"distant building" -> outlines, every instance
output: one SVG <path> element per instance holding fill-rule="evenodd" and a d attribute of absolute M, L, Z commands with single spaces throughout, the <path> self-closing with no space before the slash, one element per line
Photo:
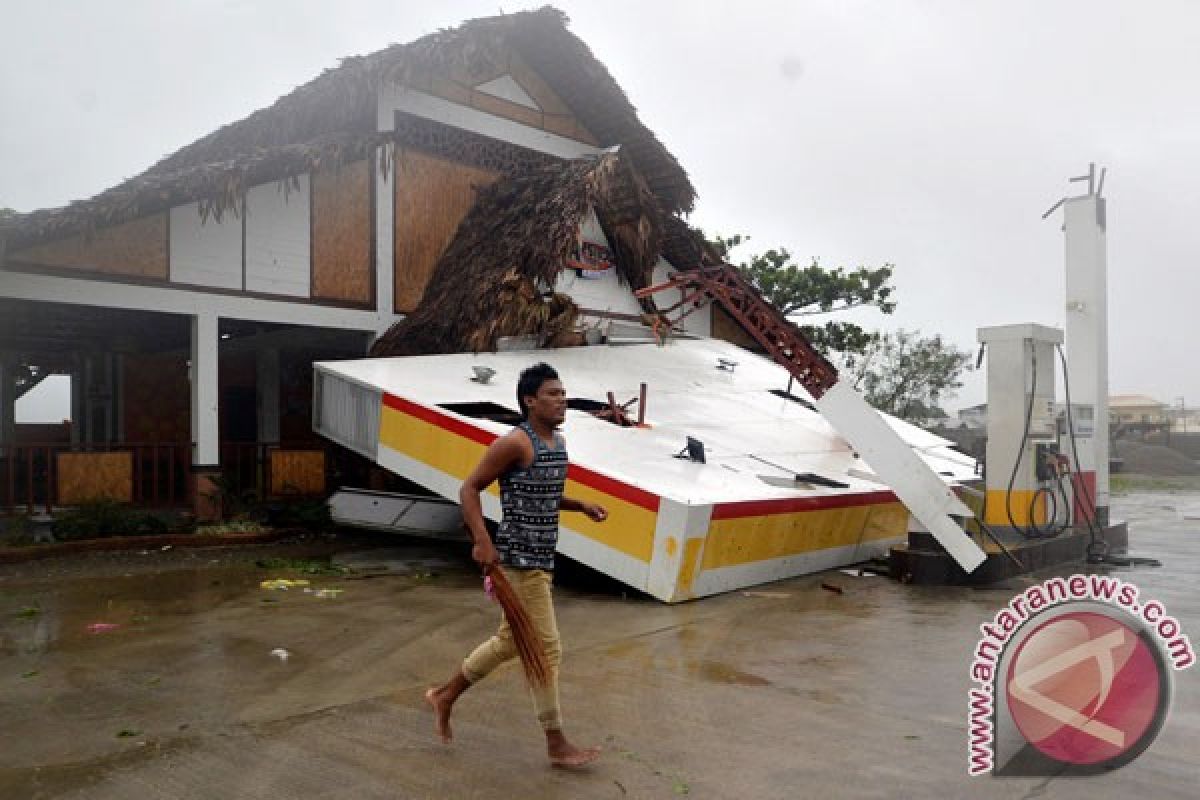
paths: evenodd
<path fill-rule="evenodd" d="M 984 403 L 962 409 L 957 414 L 960 426 L 972 429 L 982 429 L 987 427 L 987 404 Z"/>
<path fill-rule="evenodd" d="M 1146 395 L 1132 394 L 1129 395 L 1113 395 L 1109 397 L 1109 413 L 1110 423 L 1116 425 L 1127 425 L 1131 424 L 1144 425 L 1162 425 L 1168 422 L 1168 406 Z"/>

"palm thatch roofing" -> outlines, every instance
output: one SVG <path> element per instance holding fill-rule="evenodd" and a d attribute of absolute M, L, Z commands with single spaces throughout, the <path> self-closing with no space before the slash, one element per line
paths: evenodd
<path fill-rule="evenodd" d="M 579 310 L 569 298 L 551 290 L 576 242 L 586 213 L 593 207 L 613 251 L 616 270 L 622 282 L 634 289 L 646 286 L 661 251 L 664 216 L 653 193 L 623 153 L 609 153 L 599 157 L 560 162 L 522 174 L 505 177 L 483 190 L 440 258 L 418 308 L 377 340 L 370 355 L 384 356 L 494 351 L 498 337 L 534 334 L 542 344 L 559 345 L 571 334 Z"/>
<path fill-rule="evenodd" d="M 671 213 L 690 211 L 696 194 L 685 171 L 652 132 L 643 125 L 625 93 L 584 42 L 567 29 L 568 17 L 550 6 L 538 10 L 476 19 L 405 44 L 397 44 L 368 55 L 348 58 L 265 108 L 218 130 L 168 156 L 143 173 L 92 198 L 63 207 L 0 219 L 0 253 L 6 240 L 10 248 L 121 222 L 183 202 L 200 200 L 216 213 L 235 205 L 243 190 L 255 182 L 287 177 L 323 164 L 360 156 L 377 142 L 376 117 L 380 88 L 405 83 L 416 76 L 493 63 L 510 47 L 552 88 L 603 146 L 620 145 L 664 210 Z"/>

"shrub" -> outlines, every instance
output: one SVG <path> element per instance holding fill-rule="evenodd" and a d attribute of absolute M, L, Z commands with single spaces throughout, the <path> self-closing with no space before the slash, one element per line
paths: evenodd
<path fill-rule="evenodd" d="M 81 504 L 58 518 L 53 525 L 53 532 L 56 538 L 64 541 L 115 536 L 142 535 L 155 535 L 167 533 L 169 528 L 166 522 L 159 517 L 149 513 L 132 509 L 111 500 L 103 499 Z"/>

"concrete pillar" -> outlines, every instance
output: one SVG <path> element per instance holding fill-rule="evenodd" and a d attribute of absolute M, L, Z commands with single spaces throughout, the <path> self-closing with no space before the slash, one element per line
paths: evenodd
<path fill-rule="evenodd" d="M 266 347 L 256 351 L 256 386 L 258 439 L 263 442 L 280 442 L 280 354 L 278 348 Z"/>
<path fill-rule="evenodd" d="M 191 317 L 191 360 L 190 364 L 192 457 L 193 489 L 193 505 L 198 520 L 206 521 L 220 518 L 221 510 L 216 483 L 220 473 L 218 386 L 218 317 L 210 312 L 202 312 Z"/>
<path fill-rule="evenodd" d="M 1106 201 L 1095 192 L 1084 196 L 1067 199 L 1064 204 L 1066 283 L 1066 351 L 1076 444 L 1079 452 L 1079 463 L 1075 467 L 1095 505 L 1095 517 L 1101 525 L 1107 525 L 1110 493 L 1109 480 L 1108 396 Z M 1091 509 L 1085 506 L 1081 512 L 1091 517 Z M 1065 449 L 1074 461 L 1068 439 Z M 1087 504 L 1081 492 L 1077 492 L 1080 502 Z"/>

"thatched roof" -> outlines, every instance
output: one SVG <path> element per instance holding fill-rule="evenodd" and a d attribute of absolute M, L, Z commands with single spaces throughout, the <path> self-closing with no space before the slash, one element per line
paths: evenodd
<path fill-rule="evenodd" d="M 361 152 L 376 141 L 376 108 L 379 88 L 432 72 L 471 68 L 473 64 L 494 62 L 509 46 L 546 81 L 604 146 L 620 144 L 664 210 L 674 213 L 691 210 L 695 192 L 683 168 L 643 123 L 621 88 L 584 42 L 567 30 L 568 17 L 549 6 L 538 10 L 471 20 L 454 29 L 445 30 L 365 56 L 350 57 L 265 108 L 224 127 L 166 157 L 145 172 L 93 198 L 64 208 L 31 213 L 0 221 L 0 232 L 11 247 L 125 220 L 181 202 L 204 200 L 219 212 L 252 181 L 275 179 L 304 171 L 330 155 L 329 146 Z"/>
<path fill-rule="evenodd" d="M 498 337 L 535 334 L 544 342 L 552 342 L 569 331 L 578 311 L 569 298 L 549 292 L 574 245 L 589 207 L 593 207 L 614 253 L 618 275 L 633 289 L 645 287 L 661 250 L 663 215 L 653 194 L 623 154 L 610 153 L 603 156 L 558 163 L 524 174 L 506 177 L 483 190 L 438 262 L 418 308 L 377 341 L 370 354 L 380 356 L 494 351 Z"/>

